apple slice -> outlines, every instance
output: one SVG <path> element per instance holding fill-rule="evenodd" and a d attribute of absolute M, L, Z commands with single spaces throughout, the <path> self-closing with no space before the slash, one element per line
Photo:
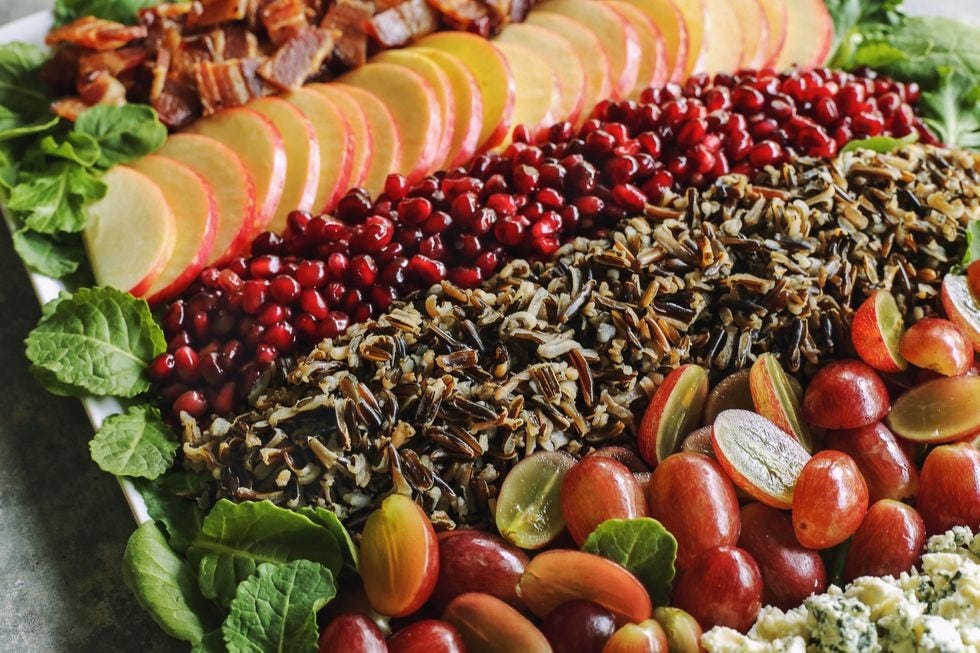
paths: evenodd
<path fill-rule="evenodd" d="M 174 249 L 176 238 L 176 222 L 161 189 L 145 175 L 127 166 L 114 166 L 101 178 L 107 188 L 106 195 L 86 208 L 88 217 L 83 239 L 95 280 L 98 284 L 125 290 L 136 296 L 142 296 L 163 271 Z"/>
<path fill-rule="evenodd" d="M 286 152 L 287 166 L 287 174 L 283 189 L 283 195 L 276 213 L 266 228 L 276 232 L 281 232 L 285 229 L 287 216 L 294 210 L 307 211 L 313 210 L 319 183 L 320 169 L 320 151 L 315 130 L 309 118 L 293 105 L 278 97 L 270 97 L 253 99 L 248 106 L 270 120 L 282 135 Z"/>
<path fill-rule="evenodd" d="M 513 126 L 526 126 L 532 137 L 532 143 L 542 137 L 544 130 L 558 120 L 562 102 L 561 90 L 558 76 L 550 66 L 530 48 L 514 43 L 505 42 L 494 44 L 506 58 L 515 80 L 516 95 L 513 117 Z M 502 150 L 510 144 L 512 136 L 508 135 L 497 148 Z"/>
<path fill-rule="evenodd" d="M 227 146 L 212 138 L 193 133 L 178 133 L 170 136 L 166 142 L 156 153 L 187 165 L 206 181 L 214 193 L 217 207 L 217 226 L 213 248 L 206 265 L 223 263 L 247 251 L 256 228 L 257 215 L 254 185 L 251 176 L 239 156 Z"/>
<path fill-rule="evenodd" d="M 283 98 L 302 112 L 309 120 L 316 134 L 316 142 L 319 148 L 320 174 L 313 205 L 315 211 L 329 212 L 350 186 L 353 163 L 353 135 L 348 122 L 336 104 L 325 96 L 305 88 L 299 88 Z"/>
<path fill-rule="evenodd" d="M 524 23 L 513 23 L 506 26 L 494 40 L 494 44 L 513 43 L 519 45 L 534 44 L 534 52 L 544 60 L 558 76 L 562 99 L 562 105 L 556 118 L 561 121 L 568 121 L 574 125 L 579 124 L 585 102 L 587 91 L 587 75 L 581 56 L 576 51 L 569 40 L 563 36 L 538 26 Z"/>
<path fill-rule="evenodd" d="M 760 0 L 730 0 L 732 8 L 738 20 L 742 37 L 742 56 L 739 68 L 757 69 L 761 68 L 767 60 L 768 52 L 769 29 L 766 15 L 761 4 Z"/>
<path fill-rule="evenodd" d="M 476 35 L 463 32 L 448 31 L 430 34 L 415 42 L 416 46 L 429 47 L 456 55 L 475 77 L 483 100 L 483 119 L 478 150 L 483 151 L 496 146 L 509 134 L 513 125 L 512 116 L 515 99 L 515 81 L 504 57 L 488 40 Z"/>
<path fill-rule="evenodd" d="M 621 0 L 636 7 L 645 13 L 657 27 L 664 42 L 664 55 L 666 59 L 666 78 L 656 85 L 669 81 L 679 83 L 685 80 L 689 40 L 688 31 L 684 17 L 673 0 Z"/>
<path fill-rule="evenodd" d="M 787 8 L 786 34 L 784 44 L 776 60 L 775 67 L 777 71 L 789 70 L 794 64 L 803 69 L 810 69 L 823 63 L 828 56 L 833 38 L 833 22 L 823 0 L 785 0 Z"/>
<path fill-rule="evenodd" d="M 373 195 L 381 191 L 388 175 L 397 172 L 402 165 L 403 151 L 401 130 L 390 110 L 377 96 L 361 88 L 331 82 L 328 86 L 351 97 L 363 110 L 372 141 L 372 149 L 368 167 L 360 186 Z"/>
<path fill-rule="evenodd" d="M 706 20 L 705 53 L 701 70 L 710 74 L 721 73 L 732 73 L 738 69 L 743 56 L 743 39 L 739 25 L 739 19 L 730 0 L 705 0 Z"/>
<path fill-rule="evenodd" d="M 524 24 L 538 26 L 567 39 L 580 56 L 585 68 L 587 89 L 579 122 L 584 123 L 597 103 L 609 97 L 612 77 L 609 57 L 602 43 L 593 32 L 572 19 L 555 13 L 534 11 L 529 15 Z"/>
<path fill-rule="evenodd" d="M 368 122 L 363 108 L 352 96 L 333 84 L 311 83 L 304 87 L 308 90 L 319 93 L 335 104 L 345 119 L 350 133 L 352 146 L 351 157 L 351 170 L 348 185 L 352 187 L 361 186 L 369 169 L 373 146 L 372 134 L 368 127 Z M 340 189 L 342 193 L 347 189 Z"/>
<path fill-rule="evenodd" d="M 682 82 L 696 72 L 705 71 L 705 57 L 707 53 L 707 17 L 706 0 L 673 0 L 683 19 L 687 33 L 687 50 L 684 70 L 680 80 Z"/>
<path fill-rule="evenodd" d="M 636 85 L 639 68 L 640 44 L 634 27 L 608 5 L 590 0 L 548 0 L 535 6 L 535 11 L 556 13 L 574 20 L 594 33 L 602 43 L 609 56 L 610 66 L 613 75 L 611 79 L 611 97 L 616 100 L 626 99 Z"/>
<path fill-rule="evenodd" d="M 448 78 L 456 112 L 455 127 L 444 167 L 450 169 L 465 165 L 470 161 L 477 149 L 483 125 L 483 98 L 475 77 L 459 58 L 447 52 L 426 47 L 414 46 L 411 50 L 425 56 L 442 68 Z"/>
<path fill-rule="evenodd" d="M 631 24 L 635 29 L 640 47 L 639 65 L 636 83 L 628 98 L 638 98 L 640 93 L 647 88 L 661 86 L 667 81 L 668 75 L 672 72 L 668 68 L 666 57 L 664 40 L 656 23 L 639 8 L 622 0 L 608 0 L 608 5 Z"/>
<path fill-rule="evenodd" d="M 283 194 L 287 171 L 286 153 L 282 135 L 272 122 L 254 110 L 243 106 L 225 110 L 191 124 L 185 131 L 210 137 L 224 144 L 238 154 L 250 175 L 255 189 L 257 214 L 254 229 L 248 237 L 249 241 L 267 226 L 278 210 Z"/>
<path fill-rule="evenodd" d="M 763 10 L 767 24 L 766 56 L 760 67 L 774 67 L 778 57 L 785 44 L 787 29 L 788 10 L 785 0 L 759 0 L 760 5 Z"/>
<path fill-rule="evenodd" d="M 218 210 L 214 192 L 205 179 L 190 167 L 173 159 L 156 154 L 151 154 L 131 163 L 134 169 L 142 173 L 159 187 L 172 211 L 176 227 L 176 239 L 172 253 L 163 270 L 146 291 L 147 301 L 153 306 L 177 295 L 193 282 L 208 261 L 213 248 L 218 224 Z"/>
<path fill-rule="evenodd" d="M 941 295 L 942 304 L 948 319 L 958 326 L 967 337 L 976 352 L 980 354 L 980 301 L 972 295 L 966 277 L 959 275 L 947 274 L 942 282 Z"/>
<path fill-rule="evenodd" d="M 383 102 L 390 112 L 399 128 L 402 147 L 402 161 L 398 172 L 406 176 L 411 184 L 417 182 L 432 171 L 439 162 L 437 158 L 441 151 L 440 139 L 443 116 L 434 90 L 420 75 L 406 68 L 388 63 L 368 63 L 342 76 L 338 81 L 370 92 Z"/>
<path fill-rule="evenodd" d="M 457 114 L 454 97 L 448 76 L 436 62 L 411 49 L 392 49 L 383 51 L 371 59 L 373 62 L 394 64 L 415 72 L 425 80 L 433 90 L 442 115 L 437 151 L 434 157 L 433 169 L 441 169 L 445 168 L 456 127 Z"/>

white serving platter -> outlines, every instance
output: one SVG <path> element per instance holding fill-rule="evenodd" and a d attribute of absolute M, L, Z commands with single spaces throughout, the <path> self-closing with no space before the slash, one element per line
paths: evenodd
<path fill-rule="evenodd" d="M 44 38 L 53 22 L 53 17 L 50 11 L 40 11 L 0 27 L 0 45 L 17 41 L 44 47 Z M 121 405 L 114 399 L 95 399 L 90 398 L 81 400 L 94 430 L 99 430 L 103 421 L 110 415 L 123 412 Z M 42 305 L 57 297 L 60 292 L 67 289 L 63 282 L 38 274 L 29 272 L 31 282 L 39 301 Z M 128 479 L 117 477 L 125 499 L 138 524 L 150 519 L 144 499 Z M 13 232 L 14 226 L 8 214 L 4 211 L 4 219 L 9 229 Z"/>

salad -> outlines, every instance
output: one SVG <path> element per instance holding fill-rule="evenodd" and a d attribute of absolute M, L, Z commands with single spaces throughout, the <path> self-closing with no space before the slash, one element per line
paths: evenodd
<path fill-rule="evenodd" d="M 120 399 L 89 445 L 98 467 L 135 484 L 150 516 L 130 538 L 123 564 L 125 584 L 165 632 L 201 651 L 659 651 L 803 649 L 891 650 L 940 640 L 911 627 L 905 640 L 864 619 L 868 637 L 849 636 L 827 606 L 867 612 L 834 585 L 864 586 L 934 567 L 926 537 L 980 528 L 980 171 L 974 28 L 952 20 L 904 16 L 896 2 L 550 0 L 537 4 L 300 2 L 131 3 L 62 1 L 46 51 L 19 43 L 0 47 L 0 187 L 17 251 L 31 270 L 67 282 L 24 344 L 36 378 L 53 394 Z M 763 637 L 774 609 L 821 623 Z M 974 650 L 975 632 L 931 623 L 951 650 Z M 950 599 L 935 619 L 970 620 Z M 967 552 L 943 560 L 973 569 Z"/>

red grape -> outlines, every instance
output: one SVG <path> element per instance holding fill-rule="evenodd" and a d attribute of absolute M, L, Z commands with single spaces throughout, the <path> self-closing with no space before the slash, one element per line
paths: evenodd
<path fill-rule="evenodd" d="M 860 360 L 843 360 L 832 362 L 824 366 L 814 375 L 806 389 L 803 400 L 804 417 L 812 425 L 819 428 L 838 429 L 857 428 L 880 420 L 888 413 L 889 401 L 887 388 L 875 370 Z"/>
<path fill-rule="evenodd" d="M 433 619 L 426 619 L 412 624 L 404 628 L 394 635 L 388 642 L 388 649 L 390 653 L 466 653 L 465 646 L 460 635 L 453 626 L 444 621 Z"/>
<path fill-rule="evenodd" d="M 613 459 L 600 456 L 587 456 L 575 465 L 566 475 L 561 488 L 561 508 L 568 529 L 576 544 L 581 546 L 592 531 L 603 522 L 609 519 L 629 519 L 647 515 L 647 500 L 634 476 L 627 467 Z"/>
<path fill-rule="evenodd" d="M 462 529 L 439 534 L 439 567 L 438 578 L 430 600 L 431 604 L 438 609 L 442 609 L 455 597 L 464 593 L 478 591 L 493 595 L 515 607 L 522 607 L 516 592 L 516 585 L 528 562 L 528 556 L 520 549 L 498 536 L 478 530 Z"/>
<path fill-rule="evenodd" d="M 941 533 L 957 525 L 968 525 L 975 529 L 980 523 L 980 451 L 964 443 L 936 447 L 930 452 L 923 465 L 920 475 L 920 487 L 916 506 L 925 522 L 928 535 Z"/>
<path fill-rule="evenodd" d="M 889 575 L 897 577 L 902 571 L 908 571 L 917 564 L 926 539 L 924 520 L 915 509 L 901 502 L 889 499 L 883 499 L 873 504 L 852 539 L 845 564 L 844 579 L 849 582 L 857 577 L 867 575 L 882 576 Z"/>
<path fill-rule="evenodd" d="M 574 600 L 556 607 L 543 621 L 540 628 L 552 646 L 554 653 L 602 653 L 604 645 L 616 630 L 616 622 L 612 613 L 598 604 L 583 600 Z"/>
<path fill-rule="evenodd" d="M 932 370 L 946 376 L 958 376 L 966 374 L 972 365 L 974 358 L 973 346 L 958 326 L 948 320 L 937 318 L 923 318 L 909 327 L 900 340 L 900 352 L 909 362 L 921 368 Z"/>
<path fill-rule="evenodd" d="M 344 614 L 333 619 L 321 634 L 318 647 L 320 653 L 335 653 L 342 650 L 348 653 L 387 653 L 388 649 L 381 631 L 370 619 L 363 615 L 357 614 Z"/>
<path fill-rule="evenodd" d="M 825 450 L 815 454 L 804 467 L 797 482 L 792 505 L 792 523 L 797 539 L 803 546 L 813 549 L 829 548 L 843 542 L 857 530 L 868 508 L 868 488 L 854 460 L 846 454 L 838 451 Z"/>
<path fill-rule="evenodd" d="M 751 555 L 741 548 L 722 546 L 703 552 L 689 569 L 680 575 L 673 592 L 673 604 L 691 614 L 705 630 L 717 626 L 727 626 L 743 632 L 752 625 L 762 605 L 763 581 L 758 565 Z"/>
<path fill-rule="evenodd" d="M 877 422 L 870 425 L 854 429 L 827 432 L 824 439 L 824 448 L 844 452 L 853 458 L 867 484 L 869 493 L 869 501 L 874 502 L 886 498 L 899 500 L 914 496 L 918 490 L 919 476 L 917 468 L 896 437 L 883 423 Z"/>

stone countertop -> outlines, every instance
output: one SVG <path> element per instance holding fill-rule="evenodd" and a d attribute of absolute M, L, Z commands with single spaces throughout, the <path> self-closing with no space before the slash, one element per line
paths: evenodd
<path fill-rule="evenodd" d="M 122 581 L 121 562 L 125 544 L 135 525 L 116 480 L 99 470 L 89 457 L 88 444 L 93 432 L 79 401 L 47 395 L 29 374 L 22 343 L 39 316 L 39 307 L 25 271 L 12 248 L 8 229 L 0 224 L 0 388 L 4 388 L 0 406 L 0 650 L 30 653 L 87 652 L 163 652 L 187 650 L 182 644 L 164 635 L 137 603 Z M 0 24 L 53 5 L 53 0 L 0 0 Z"/>

